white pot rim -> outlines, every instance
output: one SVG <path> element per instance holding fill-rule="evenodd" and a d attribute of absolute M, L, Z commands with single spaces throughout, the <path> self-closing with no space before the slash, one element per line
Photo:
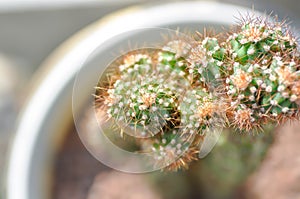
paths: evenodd
<path fill-rule="evenodd" d="M 30 182 L 29 170 L 33 163 L 33 152 L 38 141 L 37 138 L 44 123 L 47 122 L 47 112 L 54 106 L 59 97 L 54 93 L 59 93 L 63 91 L 65 85 L 74 79 L 81 66 L 81 64 L 97 47 L 110 38 L 121 33 L 139 28 L 150 27 L 156 27 L 174 23 L 195 22 L 201 22 L 225 24 L 231 24 L 235 21 L 234 15 L 251 11 L 242 7 L 215 2 L 194 1 L 190 2 L 171 2 L 152 6 L 142 7 L 136 6 L 111 15 L 82 30 L 66 42 L 47 60 L 43 66 L 48 73 L 41 82 L 30 97 L 21 115 L 10 155 L 8 166 L 7 181 L 7 199 L 31 199 L 29 190 Z"/>

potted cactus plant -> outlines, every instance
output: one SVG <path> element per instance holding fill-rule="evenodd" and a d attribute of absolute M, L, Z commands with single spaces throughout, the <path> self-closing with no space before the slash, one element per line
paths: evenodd
<path fill-rule="evenodd" d="M 248 15 L 240 18 L 240 22 L 232 27 L 231 31 L 225 33 L 204 35 L 198 34 L 190 40 L 178 37 L 174 39 L 166 41 L 161 48 L 155 51 L 140 50 L 129 52 L 122 56 L 106 79 L 99 82 L 95 96 L 96 111 L 106 112 L 97 119 L 110 123 L 115 128 L 114 133 L 122 139 L 127 136 L 137 137 L 136 143 L 139 147 L 139 153 L 149 153 L 154 165 L 169 171 L 176 171 L 180 169 L 187 169 L 192 161 L 205 157 L 210 150 L 217 144 L 216 151 L 206 158 L 200 161 L 199 171 L 192 171 L 202 180 L 218 186 L 218 191 L 210 187 L 204 187 L 203 196 L 209 198 L 224 198 L 231 197 L 236 194 L 234 190 L 257 166 L 264 156 L 267 148 L 272 141 L 271 129 L 287 121 L 297 119 L 299 114 L 299 54 L 296 38 L 285 23 L 269 16 Z M 229 155 L 229 162 L 220 167 L 221 155 Z M 247 168 L 241 170 L 243 163 L 249 164 Z M 220 179 L 226 180 L 226 184 L 220 183 Z M 220 144 L 216 142 L 221 135 Z M 238 152 L 232 152 L 236 146 Z"/>
<path fill-rule="evenodd" d="M 51 175 L 53 160 L 58 150 L 60 142 L 72 121 L 72 111 L 77 128 L 84 122 L 85 131 L 78 129 L 80 137 L 88 150 L 103 163 L 119 170 L 141 172 L 163 169 L 177 172 L 160 172 L 152 175 L 154 182 L 182 182 L 176 193 L 159 183 L 155 183 L 169 199 L 179 196 L 179 192 L 186 193 L 184 189 L 193 191 L 201 185 L 201 195 L 209 198 L 231 196 L 233 191 L 259 163 L 272 139 L 267 130 L 254 138 L 246 132 L 251 130 L 255 132 L 271 124 L 297 116 L 297 88 L 282 79 L 297 75 L 296 45 L 285 30 L 278 30 L 272 21 L 252 21 L 247 19 L 228 35 L 205 34 L 199 37 L 177 37 L 160 42 L 161 46 L 152 50 L 136 50 L 126 54 L 105 71 L 108 62 L 112 61 L 110 54 L 119 50 L 122 42 L 127 43 L 127 35 L 137 39 L 153 37 L 132 31 L 146 26 L 177 28 L 177 27 L 202 29 L 206 25 L 217 27 L 232 25 L 238 12 L 245 13 L 250 10 L 234 6 L 209 2 L 177 2 L 130 10 L 104 19 L 80 33 L 68 42 L 52 57 L 44 64 L 53 69 L 42 82 L 24 110 L 13 147 L 9 165 L 7 186 L 9 199 L 21 199 L 50 198 L 49 184 L 52 180 Z M 100 145 L 109 136 L 113 137 L 115 145 L 121 144 L 129 145 L 129 150 L 135 150 L 126 160 L 124 150 L 113 156 L 101 152 L 111 152 L 111 143 Z M 91 116 L 97 116 L 88 121 L 82 120 L 85 110 L 97 111 Z M 206 155 L 215 143 L 214 152 L 196 164 L 191 163 Z M 87 131 L 97 126 L 105 127 L 104 131 Z M 135 155 L 145 154 L 144 158 L 136 162 Z M 267 65 L 267 69 L 259 68 L 254 64 Z M 183 173 L 182 168 L 187 168 L 190 164 L 191 168 Z M 105 76 L 99 81 L 99 75 L 104 72 Z M 209 183 L 218 185 L 215 190 Z M 70 106 L 73 94 L 73 110 Z M 182 199 L 190 196 L 182 194 Z M 260 84 L 259 77 L 264 83 Z M 147 164 L 140 165 L 135 162 Z M 294 61 L 296 65 L 290 64 Z M 275 97 L 278 93 L 282 95 Z M 284 28 L 282 24 L 278 26 Z"/>

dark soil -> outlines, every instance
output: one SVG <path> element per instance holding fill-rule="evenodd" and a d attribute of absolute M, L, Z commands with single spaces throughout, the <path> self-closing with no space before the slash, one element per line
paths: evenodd
<path fill-rule="evenodd" d="M 66 138 L 60 151 L 57 157 L 54 170 L 54 177 L 53 194 L 52 198 L 57 199 L 85 199 L 87 196 L 89 190 L 93 183 L 94 178 L 98 173 L 102 171 L 109 170 L 109 168 L 102 164 L 89 154 L 81 142 L 75 130 L 73 130 Z"/>

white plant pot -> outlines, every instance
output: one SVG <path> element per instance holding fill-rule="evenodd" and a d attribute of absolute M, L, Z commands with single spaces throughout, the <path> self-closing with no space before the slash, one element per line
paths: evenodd
<path fill-rule="evenodd" d="M 252 12 L 251 10 L 240 7 L 214 2 L 173 2 L 151 6 L 136 6 L 113 14 L 93 24 L 79 32 L 57 49 L 46 61 L 43 66 L 38 81 L 35 82 L 36 87 L 30 96 L 28 101 L 21 114 L 11 152 L 8 166 L 7 181 L 7 199 L 39 199 L 50 198 L 51 194 L 50 192 L 53 161 L 58 148 L 72 123 L 72 90 L 76 74 L 85 65 L 81 65 L 90 55 L 96 49 L 114 36 L 123 32 L 145 27 L 174 27 L 178 26 L 182 27 L 227 26 L 235 22 L 234 16 L 239 16 L 240 13 Z M 85 100 L 84 95 L 91 95 L 83 90 L 82 97 L 82 103 Z M 106 43 L 102 50 L 112 48 Z M 117 45 L 117 43 L 112 43 L 111 45 Z M 201 27 L 197 30 L 201 31 Z"/>

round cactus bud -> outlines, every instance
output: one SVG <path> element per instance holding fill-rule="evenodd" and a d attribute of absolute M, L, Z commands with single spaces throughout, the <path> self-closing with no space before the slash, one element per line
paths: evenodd
<path fill-rule="evenodd" d="M 224 67 L 225 49 L 220 46 L 217 39 L 213 37 L 207 37 L 202 40 L 196 43 L 196 44 L 191 50 L 188 60 L 190 64 L 188 68 L 190 73 L 193 77 L 197 81 L 203 82 L 209 85 L 215 85 L 220 82 L 219 80 L 223 75 L 224 71 Z"/>
<path fill-rule="evenodd" d="M 121 79 L 115 83 L 113 88 L 109 90 L 108 114 L 115 120 L 117 124 L 123 128 L 125 132 L 139 137 L 150 137 L 161 131 L 168 122 L 174 122 L 175 118 L 174 118 L 178 111 L 177 110 L 178 93 L 176 92 L 177 82 L 175 81 L 171 81 L 165 82 L 164 76 L 156 74 L 156 75 L 153 74 L 146 77 L 142 76 L 133 80 Z"/>
<path fill-rule="evenodd" d="M 189 88 L 189 82 L 179 74 L 173 71 L 177 66 L 173 65 L 174 67 L 169 71 L 162 72 L 160 69 L 167 66 L 169 63 L 163 62 L 159 57 L 153 60 L 149 55 L 143 54 L 137 52 L 124 56 L 123 61 L 119 67 L 119 75 L 107 91 L 105 96 L 104 103 L 106 106 L 108 118 L 112 119 L 117 126 L 121 127 L 122 132 L 137 137 L 150 137 L 164 130 L 172 128 L 180 121 L 178 110 L 178 102 L 185 90 Z M 175 63 L 179 62 L 176 58 Z"/>
<path fill-rule="evenodd" d="M 146 74 L 151 72 L 153 66 L 152 59 L 149 55 L 145 54 L 135 53 L 137 54 L 132 54 L 126 55 L 123 59 L 123 65 L 122 63 L 119 67 L 119 70 L 122 76 L 130 76 L 133 78 L 140 75 L 146 75 Z"/>
<path fill-rule="evenodd" d="M 226 106 L 222 98 L 218 97 L 204 88 L 200 89 L 201 88 L 195 88 L 195 89 L 187 91 L 183 98 L 182 102 L 180 103 L 179 108 L 181 115 L 181 125 L 183 128 L 185 133 L 190 134 L 195 134 L 204 135 L 207 128 L 213 128 L 218 126 L 225 127 L 225 116 Z"/>
<path fill-rule="evenodd" d="M 152 153 L 151 154 L 155 162 L 156 167 L 161 168 L 163 167 L 165 171 L 166 170 L 176 171 L 179 169 L 187 169 L 190 162 L 198 159 L 197 157 L 198 151 L 198 147 L 196 147 L 201 139 L 202 138 L 198 136 L 196 139 L 182 134 L 181 130 L 177 129 L 173 129 L 173 130 L 162 133 L 159 137 L 152 141 L 152 144 L 144 146 L 145 150 L 151 146 Z"/>
<path fill-rule="evenodd" d="M 170 73 L 172 74 L 170 75 L 175 75 L 186 76 L 186 72 L 187 64 L 186 58 L 190 50 L 191 46 L 187 41 L 181 40 L 175 40 L 169 42 L 164 46 L 163 46 L 161 51 L 159 52 L 158 53 L 158 65 L 157 67 L 158 71 L 165 73 L 165 72 Z"/>
<path fill-rule="evenodd" d="M 259 59 L 266 58 L 271 58 L 273 55 L 273 53 L 280 52 L 289 52 L 295 50 L 297 46 L 296 40 L 288 31 L 287 27 L 282 23 L 272 21 L 267 19 L 263 19 L 260 17 L 244 19 L 241 24 L 237 26 L 238 31 L 229 36 L 227 40 L 228 49 L 230 53 L 233 60 L 242 64 L 250 63 L 248 62 L 251 61 L 257 62 Z"/>

